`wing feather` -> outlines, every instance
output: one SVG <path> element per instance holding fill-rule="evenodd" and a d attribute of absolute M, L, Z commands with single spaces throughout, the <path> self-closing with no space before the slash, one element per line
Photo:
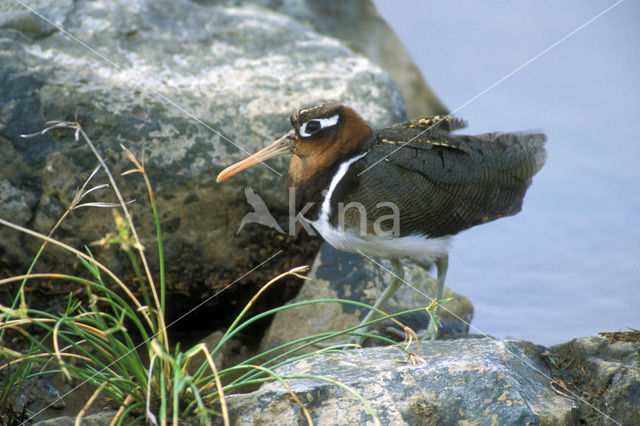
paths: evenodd
<path fill-rule="evenodd" d="M 417 127 L 399 126 L 379 131 L 367 156 L 355 163 L 340 184 L 337 193 L 342 194 L 341 202 L 358 202 L 364 206 L 369 230 L 379 218 L 389 214 L 389 210 L 377 207 L 382 202 L 391 202 L 400 209 L 400 236 L 421 234 L 433 237 L 455 234 L 470 227 L 519 212 L 524 196 L 533 176 L 543 165 L 545 158 L 544 144 L 547 138 L 542 134 L 504 133 L 492 133 L 476 136 L 452 135 L 444 133 L 416 132 Z M 355 211 L 347 216 L 347 226 L 359 226 L 360 213 Z M 414 136 L 413 140 L 403 139 L 409 134 Z"/>

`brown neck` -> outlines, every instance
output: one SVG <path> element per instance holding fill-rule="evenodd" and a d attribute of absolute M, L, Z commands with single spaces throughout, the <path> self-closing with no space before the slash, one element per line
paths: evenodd
<path fill-rule="evenodd" d="M 325 193 L 324 191 L 327 190 L 340 164 L 336 163 L 333 167 L 325 168 L 318 171 L 311 178 L 302 180 L 297 180 L 290 174 L 287 180 L 288 187 L 293 187 L 295 192 L 295 210 L 296 214 L 303 212 L 303 216 L 309 220 L 314 220 L 318 219 Z"/>
<path fill-rule="evenodd" d="M 313 205 L 304 213 L 304 217 L 310 220 L 316 220 L 319 215 L 322 202 L 324 200 L 325 192 L 328 188 L 340 165 L 344 162 L 360 154 L 368 149 L 371 141 L 369 137 L 362 146 L 350 152 L 348 152 L 323 167 L 313 168 L 308 167 L 306 161 L 300 157 L 296 155 L 292 157 L 290 165 L 290 171 L 287 180 L 288 187 L 295 187 L 295 202 L 296 214 L 304 209 L 310 203 Z M 304 171 L 304 173 L 300 173 L 296 171 Z M 309 173 L 311 169 L 314 173 Z"/>

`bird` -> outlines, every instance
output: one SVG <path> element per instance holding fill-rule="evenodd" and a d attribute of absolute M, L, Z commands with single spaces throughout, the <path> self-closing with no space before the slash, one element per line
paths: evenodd
<path fill-rule="evenodd" d="M 235 234 L 238 235 L 239 233 L 247 223 L 258 223 L 276 230 L 281 233 L 285 233 L 275 219 L 270 213 L 268 208 L 260 196 L 248 185 L 245 189 L 245 195 L 248 203 L 254 208 L 254 212 L 247 213 L 242 219 L 239 227 Z"/>
<path fill-rule="evenodd" d="M 434 264 L 437 272 L 433 300 L 441 300 L 448 264 L 448 254 L 451 237 L 469 228 L 520 212 L 525 194 L 534 176 L 543 166 L 546 158 L 545 143 L 547 139 L 543 133 L 509 133 L 493 132 L 473 136 L 456 134 L 467 125 L 464 120 L 449 115 L 420 118 L 385 128 L 374 129 L 351 107 L 338 103 L 327 103 L 300 110 L 289 117 L 292 129 L 270 145 L 245 159 L 224 169 L 217 177 L 217 182 L 221 182 L 249 167 L 279 155 L 291 155 L 287 183 L 290 188 L 294 188 L 295 207 L 329 244 L 339 250 L 387 259 L 392 263 L 393 278 L 360 324 L 368 322 L 401 285 L 404 275 L 402 261 L 412 261 L 429 271 Z M 433 339 L 437 333 L 435 321 L 430 321 L 427 334 Z"/>

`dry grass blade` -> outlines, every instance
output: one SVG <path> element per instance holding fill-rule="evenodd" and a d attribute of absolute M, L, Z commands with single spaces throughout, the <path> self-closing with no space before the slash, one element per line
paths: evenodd
<path fill-rule="evenodd" d="M 34 278 L 61 279 L 65 279 L 68 277 L 62 274 L 50 273 L 35 273 L 31 274 L 17 275 L 0 280 L 0 285 L 8 284 L 14 282 L 20 281 L 24 279 L 29 278 L 33 279 Z M 10 308 L 2 307 L 0 310 L 10 310 Z"/>
<path fill-rule="evenodd" d="M 74 122 L 62 121 L 50 121 L 45 124 L 50 124 L 50 126 L 38 132 L 33 133 L 29 134 L 21 134 L 20 137 L 27 139 L 32 138 L 43 135 L 55 129 L 67 128 L 71 128 L 76 130 L 76 140 L 78 139 L 77 130 L 78 124 Z"/>
<path fill-rule="evenodd" d="M 75 421 L 75 426 L 81 426 L 82 422 L 82 418 L 83 418 L 86 412 L 95 401 L 105 387 L 109 382 L 105 381 L 100 384 L 100 385 L 94 392 L 77 415 Z"/>
<path fill-rule="evenodd" d="M 92 326 L 85 324 L 79 322 L 73 321 L 74 325 L 84 330 L 105 341 L 108 341 L 106 334 L 102 331 Z M 10 328 L 20 330 L 20 325 L 31 324 L 36 321 L 34 319 L 19 319 L 15 320 L 7 321 L 1 324 L 0 328 Z M 57 322 L 56 326 L 57 328 L 59 323 L 57 320 L 49 318 L 40 318 L 36 320 L 42 323 L 50 323 Z"/>
<path fill-rule="evenodd" d="M 412 342 L 415 342 L 416 344 L 417 349 L 420 349 L 420 342 L 418 337 L 414 330 L 409 327 L 405 326 L 403 326 L 403 330 L 405 334 L 405 338 L 403 344 L 405 344 L 405 350 L 407 353 Z"/>
<path fill-rule="evenodd" d="M 153 394 L 152 390 L 153 376 L 155 361 L 159 355 L 155 352 L 150 359 L 148 374 L 147 377 L 147 391 L 145 409 L 145 413 L 146 417 L 153 425 L 157 426 L 158 424 L 157 418 L 153 412 L 151 408 L 151 398 Z M 154 346 L 154 350 L 156 349 Z"/>
<path fill-rule="evenodd" d="M 121 148 L 125 153 L 127 157 L 137 168 L 126 171 L 122 173 L 123 176 L 134 173 L 139 173 L 143 176 L 149 195 L 151 202 L 153 203 L 155 202 L 155 198 L 150 181 L 149 180 L 144 165 L 144 151 L 143 154 L 143 158 L 141 162 L 137 160 L 137 159 L 130 150 L 121 144 Z"/>
<path fill-rule="evenodd" d="M 31 360 L 35 360 L 43 358 L 50 358 L 51 353 L 47 353 L 33 354 L 25 356 L 18 352 L 6 350 L 7 353 L 16 353 L 19 358 L 8 362 L 4 364 L 0 365 L 0 370 L 1 370 L 12 365 L 21 363 L 25 361 Z M 61 352 L 60 355 L 66 357 L 71 358 L 75 358 L 80 360 L 90 362 L 94 362 L 89 358 L 81 355 L 70 353 Z M 5 351 L 5 349 L 2 350 Z"/>
<path fill-rule="evenodd" d="M 55 325 L 53 330 L 53 334 L 54 354 L 58 360 L 59 366 L 62 372 L 68 381 L 71 382 L 72 378 L 70 373 L 68 369 L 62 359 L 61 353 L 59 348 L 58 333 L 61 322 L 57 321 Z"/>
<path fill-rule="evenodd" d="M 210 368 L 214 376 L 216 388 L 218 392 L 224 424 L 226 426 L 230 426 L 230 421 L 228 413 L 228 409 L 226 404 L 223 386 L 219 377 L 217 369 L 208 349 L 203 343 L 198 346 L 198 351 L 202 351 L 204 353 Z M 185 363 L 185 368 L 182 370 L 186 370 L 187 363 Z M 196 354 L 196 351 L 190 358 Z"/>
<path fill-rule="evenodd" d="M 73 324 L 87 332 L 88 332 L 106 342 L 108 342 L 107 334 L 101 330 L 87 324 L 81 323 L 82 322 L 73 321 Z M 90 316 L 92 313 L 85 313 L 77 316 L 79 318 L 86 316 Z"/>
<path fill-rule="evenodd" d="M 80 189 L 76 191 L 73 199 L 68 208 L 70 211 L 77 207 L 80 201 L 92 192 L 101 189 L 109 187 L 109 184 L 104 184 L 98 185 L 92 188 L 87 191 L 86 187 L 94 176 L 96 175 L 99 170 L 101 166 L 99 164 L 92 172 L 89 177 L 84 183 Z"/>
<path fill-rule="evenodd" d="M 420 348 L 420 341 L 415 331 L 409 327 L 405 325 L 395 318 L 389 317 L 386 313 L 385 316 L 386 317 L 400 327 L 404 332 L 404 340 L 402 344 L 405 345 L 405 351 L 409 351 L 408 350 L 412 342 L 415 342 L 418 349 Z"/>
<path fill-rule="evenodd" d="M 158 343 L 158 339 L 152 338 L 150 344 L 151 351 L 161 359 L 166 361 L 165 351 L 163 349 L 164 347 Z M 171 375 L 167 375 L 167 380 L 171 379 Z M 170 387 L 172 383 L 168 382 L 168 387 Z"/>
<path fill-rule="evenodd" d="M 119 204 L 115 203 L 105 202 L 87 202 L 89 203 L 84 203 L 76 205 L 75 208 L 89 207 L 106 208 L 112 208 L 119 207 Z M 129 204 L 135 202 L 135 200 L 131 200 L 126 203 Z"/>
<path fill-rule="evenodd" d="M 279 275 L 271 280 L 262 287 L 252 298 L 248 304 L 248 306 L 253 305 L 260 295 L 274 283 L 286 276 L 291 275 L 304 279 L 308 279 L 308 277 L 302 275 L 299 273 L 306 272 L 310 267 L 305 265 L 303 266 L 299 266 Z"/>
<path fill-rule="evenodd" d="M 129 405 L 130 403 L 134 401 L 134 398 L 130 393 L 125 399 L 124 403 L 122 404 L 116 413 L 109 426 L 113 426 L 117 425 L 121 417 Z"/>

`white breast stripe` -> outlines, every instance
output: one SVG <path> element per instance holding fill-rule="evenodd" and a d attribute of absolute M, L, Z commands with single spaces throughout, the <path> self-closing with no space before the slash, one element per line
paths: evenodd
<path fill-rule="evenodd" d="M 331 181 L 328 191 L 322 203 L 319 219 L 310 222 L 328 243 L 340 250 L 356 253 L 360 252 L 370 256 L 391 259 L 410 259 L 422 264 L 429 264 L 439 257 L 448 252 L 449 242 L 450 237 L 429 238 L 423 235 L 415 235 L 400 237 L 369 235 L 361 235 L 349 230 L 341 231 L 330 225 L 329 218 L 331 211 L 331 198 L 339 182 L 345 175 L 351 164 L 365 156 L 366 152 L 342 163 L 339 167 L 336 174 Z"/>
<path fill-rule="evenodd" d="M 343 178 L 351 164 L 365 156 L 366 152 L 363 153 L 344 162 L 340 165 L 336 174 L 333 178 L 331 182 L 328 190 L 324 200 L 323 201 L 319 221 L 324 222 L 329 226 L 329 217 L 331 213 L 330 201 L 333 193 L 339 182 Z"/>

